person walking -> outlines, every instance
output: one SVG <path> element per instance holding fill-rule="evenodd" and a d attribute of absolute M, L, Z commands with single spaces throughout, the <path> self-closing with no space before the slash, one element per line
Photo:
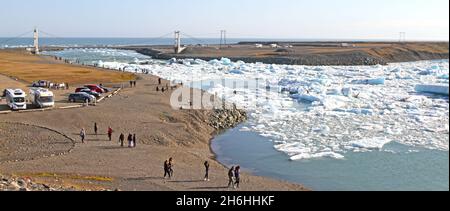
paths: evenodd
<path fill-rule="evenodd" d="M 132 136 L 133 135 L 129 134 L 127 139 L 128 141 L 128 147 L 131 148 L 132 146 Z"/>
<path fill-rule="evenodd" d="M 174 175 L 174 173 L 173 166 L 174 166 L 173 162 L 173 158 L 171 158 L 173 157 L 169 158 L 168 168 L 170 177 L 171 179 Z"/>
<path fill-rule="evenodd" d="M 119 141 L 121 145 L 121 147 L 124 147 L 124 143 L 125 137 L 123 133 L 121 133 L 119 137 Z"/>
<path fill-rule="evenodd" d="M 82 143 L 84 144 L 85 143 L 86 133 L 86 132 L 84 128 L 82 128 L 81 132 L 80 130 L 80 135 Z"/>
<path fill-rule="evenodd" d="M 228 174 L 229 182 L 227 187 L 230 188 L 233 184 L 234 186 L 234 177 L 235 167 L 233 166 L 229 169 Z"/>
<path fill-rule="evenodd" d="M 133 140 L 132 138 L 133 143 L 133 147 L 136 148 L 137 144 L 136 143 L 136 134 L 133 134 Z"/>
<path fill-rule="evenodd" d="M 109 141 L 113 141 L 112 140 L 113 129 L 110 127 L 108 127 L 108 131 L 107 132 L 109 140 Z"/>
<path fill-rule="evenodd" d="M 97 137 L 98 134 L 98 127 L 96 121 L 94 124 L 94 132 Z"/>
<path fill-rule="evenodd" d="M 171 178 L 169 168 L 169 163 L 167 159 L 164 163 L 164 178 L 165 180 L 168 175 L 169 179 Z"/>
<path fill-rule="evenodd" d="M 240 187 L 240 166 L 237 166 L 235 169 L 234 175 L 235 177 L 234 189 L 237 189 L 235 188 L 239 189 Z"/>
<path fill-rule="evenodd" d="M 137 81 L 133 81 L 134 88 L 135 86 L 136 88 Z"/>
<path fill-rule="evenodd" d="M 133 81 L 129 81 L 130 85 L 130 88 L 134 87 L 133 86 Z"/>
<path fill-rule="evenodd" d="M 210 181 L 209 176 L 209 169 L 210 165 L 208 161 L 205 161 L 204 165 L 205 169 L 205 174 L 204 181 Z"/>

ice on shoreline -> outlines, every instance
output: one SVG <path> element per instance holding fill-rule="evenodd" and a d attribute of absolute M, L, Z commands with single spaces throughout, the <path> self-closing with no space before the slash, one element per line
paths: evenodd
<path fill-rule="evenodd" d="M 217 82 L 212 86 L 207 88 L 207 91 L 238 105 L 246 107 L 250 115 L 245 131 L 253 131 L 273 141 L 276 149 L 287 154 L 291 160 L 314 159 L 324 157 L 338 159 L 344 158 L 346 152 L 380 150 L 388 143 L 392 142 L 415 147 L 448 151 L 449 147 L 448 130 L 449 113 L 448 84 L 449 64 L 448 60 L 415 62 L 390 64 L 386 66 L 309 66 L 275 65 L 256 63 L 232 62 L 228 59 L 206 61 L 190 59 L 179 62 L 162 62 L 136 56 L 134 52 L 126 52 L 129 62 L 109 60 L 97 61 L 100 66 L 112 69 L 119 69 L 132 72 L 145 72 L 170 80 L 181 81 L 186 84 L 211 81 Z M 263 85 L 259 87 L 246 89 L 241 86 L 233 87 L 233 84 L 216 83 L 222 79 L 241 82 L 259 80 Z M 447 95 L 422 94 L 422 92 L 443 93 L 446 85 Z M 436 87 L 420 87 L 431 84 Z M 109 53 L 120 55 L 120 51 Z M 140 64 L 145 61 L 149 64 Z"/>

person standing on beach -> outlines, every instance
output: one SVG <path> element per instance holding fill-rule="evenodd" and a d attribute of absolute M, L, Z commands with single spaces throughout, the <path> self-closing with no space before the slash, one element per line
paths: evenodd
<path fill-rule="evenodd" d="M 234 175 L 235 177 L 234 189 L 237 189 L 235 188 L 239 189 L 240 187 L 240 166 L 237 166 L 235 169 Z"/>
<path fill-rule="evenodd" d="M 85 142 L 84 141 L 86 137 L 86 132 L 84 128 L 83 127 L 80 133 L 81 140 L 84 145 Z"/>
<path fill-rule="evenodd" d="M 234 186 L 234 178 L 235 168 L 233 165 L 228 172 L 228 174 L 229 182 L 227 187 L 230 188 L 233 184 Z"/>
<path fill-rule="evenodd" d="M 98 127 L 96 121 L 94 124 L 94 132 L 97 137 L 98 134 Z"/>
<path fill-rule="evenodd" d="M 162 83 L 162 79 L 160 78 L 158 78 L 158 84 L 161 85 Z"/>
<path fill-rule="evenodd" d="M 133 142 L 133 146 L 135 149 L 137 145 L 136 142 L 136 134 L 133 134 L 133 140 L 132 138 Z"/>
<path fill-rule="evenodd" d="M 210 165 L 208 161 L 205 161 L 204 165 L 205 167 L 205 176 L 204 181 L 210 181 L 209 176 L 209 169 Z"/>
<path fill-rule="evenodd" d="M 133 83 L 134 87 L 136 87 L 137 81 L 134 81 Z"/>
<path fill-rule="evenodd" d="M 132 134 L 129 134 L 127 139 L 128 141 L 128 147 L 131 148 L 132 146 L 132 137 L 133 139 Z"/>
<path fill-rule="evenodd" d="M 133 86 L 133 81 L 129 81 L 130 85 L 130 88 L 134 87 Z"/>
<path fill-rule="evenodd" d="M 123 133 L 121 133 L 121 135 L 119 137 L 119 141 L 121 145 L 121 147 L 124 147 L 124 141 L 125 137 Z"/>
<path fill-rule="evenodd" d="M 109 141 L 113 141 L 112 140 L 113 129 L 110 127 L 109 127 L 107 132 L 108 134 Z"/>

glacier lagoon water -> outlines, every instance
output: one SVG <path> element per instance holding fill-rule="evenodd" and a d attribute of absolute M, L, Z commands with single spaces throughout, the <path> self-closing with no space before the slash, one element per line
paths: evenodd
<path fill-rule="evenodd" d="M 134 72 L 147 72 L 170 80 L 181 81 L 194 87 L 201 88 L 237 104 L 248 110 L 250 115 L 249 121 L 237 128 L 217 137 L 213 143 L 213 148 L 219 160 L 227 164 L 239 164 L 257 174 L 301 183 L 315 190 L 448 190 L 449 173 L 448 168 L 448 126 L 449 111 L 448 96 L 423 93 L 418 93 L 415 89 L 415 85 L 431 84 L 448 85 L 448 61 L 429 61 L 394 64 L 385 66 L 349 67 L 315 67 L 257 64 L 246 64 L 242 62 L 232 62 L 226 59 L 210 61 L 204 61 L 192 59 L 179 62 L 157 61 L 134 52 L 103 49 L 76 49 L 47 53 L 111 69 L 123 69 Z M 255 80 L 260 82 L 261 86 L 252 85 Z M 250 88 L 243 88 L 244 83 L 250 84 Z"/>
<path fill-rule="evenodd" d="M 239 131 L 245 124 L 216 137 L 213 142 L 212 147 L 219 161 L 229 166 L 240 165 L 245 169 L 255 174 L 303 184 L 307 187 L 317 191 L 427 191 L 449 191 L 449 153 L 444 151 L 412 148 L 396 143 L 386 144 L 382 150 L 362 153 L 351 152 L 346 154 L 344 159 L 325 158 L 297 161 L 290 161 L 288 156 L 275 150 L 271 141 L 267 138 L 250 131 Z M 408 151 L 413 150 L 415 152 L 405 153 L 392 153 L 392 151 Z"/>

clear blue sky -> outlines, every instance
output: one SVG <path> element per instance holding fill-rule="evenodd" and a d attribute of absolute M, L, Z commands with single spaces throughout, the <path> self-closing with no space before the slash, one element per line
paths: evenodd
<path fill-rule="evenodd" d="M 0 37 L 7 37 L 15 36 L 32 29 L 35 25 L 45 31 L 59 36 L 72 37 L 156 37 L 175 30 L 180 30 L 185 33 L 200 37 L 218 37 L 221 29 L 227 29 L 229 37 L 282 38 L 313 38 L 320 39 L 325 38 L 348 39 L 397 39 L 401 31 L 407 32 L 407 38 L 413 40 L 449 40 L 449 0 L 443 0 L 259 0 L 104 0 L 3 0 L 0 4 Z"/>

